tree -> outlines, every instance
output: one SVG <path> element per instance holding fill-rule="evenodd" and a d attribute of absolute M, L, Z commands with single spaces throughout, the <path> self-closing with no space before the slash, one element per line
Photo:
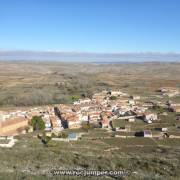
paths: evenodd
<path fill-rule="evenodd" d="M 34 130 L 44 130 L 45 128 L 45 124 L 42 118 L 43 117 L 38 116 L 34 116 L 31 120 L 31 123 L 30 123 L 32 126 Z"/>

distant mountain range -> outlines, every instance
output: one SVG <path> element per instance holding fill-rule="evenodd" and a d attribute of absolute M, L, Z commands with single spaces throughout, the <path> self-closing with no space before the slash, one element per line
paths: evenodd
<path fill-rule="evenodd" d="M 72 62 L 93 62 L 98 63 L 96 62 L 103 63 L 109 63 L 114 62 L 112 63 L 123 62 L 152 62 L 156 61 L 161 62 L 180 62 L 180 53 L 161 53 L 157 52 L 155 53 L 151 52 L 141 53 L 142 52 L 136 53 L 98 53 L 78 52 L 70 52 L 50 51 L 31 51 L 11 50 L 0 50 L 0 60 L 36 60 L 41 61 L 46 60 Z"/>

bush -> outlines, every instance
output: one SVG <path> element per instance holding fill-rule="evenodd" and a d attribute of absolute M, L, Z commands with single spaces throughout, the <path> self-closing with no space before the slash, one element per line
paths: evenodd
<path fill-rule="evenodd" d="M 156 112 L 160 114 L 166 111 L 165 110 L 163 107 L 157 106 L 153 106 L 153 108 Z"/>
<path fill-rule="evenodd" d="M 57 136 L 60 138 L 67 138 L 68 136 L 66 133 L 62 132 Z"/>
<path fill-rule="evenodd" d="M 111 95 L 110 100 L 116 100 L 118 98 L 116 96 L 112 96 Z"/>
<path fill-rule="evenodd" d="M 89 123 L 82 123 L 82 129 L 88 131 L 91 127 Z"/>
<path fill-rule="evenodd" d="M 44 145 L 48 145 L 49 141 L 50 143 L 51 137 L 45 135 L 47 134 L 43 133 L 42 137 L 40 138 L 42 142 Z"/>
<path fill-rule="evenodd" d="M 72 96 L 71 98 L 72 102 L 79 100 L 79 97 L 75 96 Z"/>

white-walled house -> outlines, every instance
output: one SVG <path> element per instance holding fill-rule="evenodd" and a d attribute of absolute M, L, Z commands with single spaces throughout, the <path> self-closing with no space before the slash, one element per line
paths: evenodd
<path fill-rule="evenodd" d="M 144 113 L 143 118 L 145 122 L 148 122 L 157 120 L 158 118 L 156 113 Z"/>
<path fill-rule="evenodd" d="M 80 115 L 79 118 L 80 121 L 86 121 L 86 123 L 89 119 L 89 116 L 87 115 Z"/>
<path fill-rule="evenodd" d="M 110 91 L 110 94 L 113 96 L 127 96 L 127 94 L 122 92 L 118 90 L 119 91 Z"/>
<path fill-rule="evenodd" d="M 74 102 L 73 104 L 76 105 L 87 104 L 91 103 L 91 99 L 87 98 L 83 99 L 80 99 Z"/>

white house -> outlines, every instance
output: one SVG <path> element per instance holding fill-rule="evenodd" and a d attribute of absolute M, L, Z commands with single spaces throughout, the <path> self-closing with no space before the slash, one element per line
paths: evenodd
<path fill-rule="evenodd" d="M 157 114 L 155 113 L 144 113 L 143 117 L 145 122 L 148 122 L 157 120 Z"/>
<path fill-rule="evenodd" d="M 51 122 L 50 121 L 46 121 L 45 124 L 45 129 L 46 131 L 50 131 L 51 129 Z"/>
<path fill-rule="evenodd" d="M 127 96 L 127 94 L 120 91 L 112 91 L 109 93 L 113 96 Z"/>
<path fill-rule="evenodd" d="M 140 96 L 136 96 L 138 95 L 134 96 L 130 96 L 131 99 L 135 100 L 139 100 L 140 98 Z"/>
<path fill-rule="evenodd" d="M 129 99 L 128 101 L 129 105 L 135 106 L 134 105 L 136 104 L 134 100 L 133 99 Z"/>
<path fill-rule="evenodd" d="M 80 115 L 79 119 L 81 120 L 79 121 L 88 121 L 89 119 L 88 115 Z"/>
<path fill-rule="evenodd" d="M 135 122 L 135 118 L 130 118 L 129 117 L 128 122 Z"/>
<path fill-rule="evenodd" d="M 91 99 L 87 98 L 83 99 L 80 99 L 74 102 L 73 104 L 76 105 L 83 104 L 87 104 L 91 103 Z"/>
<path fill-rule="evenodd" d="M 167 132 L 168 128 L 166 127 L 162 127 L 161 130 L 163 132 Z"/>

